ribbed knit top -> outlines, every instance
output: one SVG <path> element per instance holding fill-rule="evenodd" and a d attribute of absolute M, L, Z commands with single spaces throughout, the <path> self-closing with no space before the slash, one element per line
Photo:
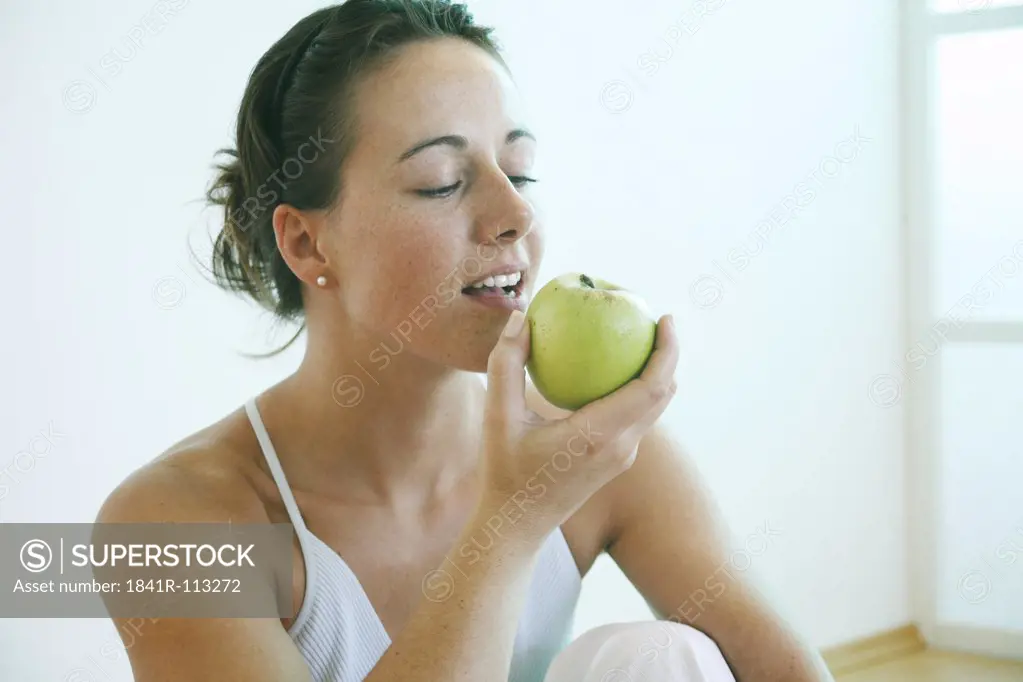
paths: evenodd
<path fill-rule="evenodd" d="M 288 632 L 307 663 L 314 682 L 362 682 L 392 642 L 357 577 L 339 554 L 308 530 L 288 483 L 276 452 L 260 416 L 254 398 L 245 403 L 246 411 L 297 535 L 305 564 L 305 595 L 299 611 Z M 542 682 L 551 661 L 570 641 L 574 613 L 581 586 L 581 577 L 560 527 L 548 536 L 537 558 L 526 601 L 518 625 L 508 682 Z M 436 586 L 439 595 L 443 594 L 445 576 L 437 572 L 433 586 L 424 584 L 424 596 Z"/>

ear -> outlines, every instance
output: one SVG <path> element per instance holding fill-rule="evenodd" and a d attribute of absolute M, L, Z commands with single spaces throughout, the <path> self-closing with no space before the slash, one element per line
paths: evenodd
<path fill-rule="evenodd" d="M 290 269 L 300 280 L 311 286 L 315 284 L 317 277 L 328 273 L 331 265 L 326 251 L 323 247 L 323 240 L 327 230 L 326 211 L 303 211 L 287 204 L 281 204 L 275 208 L 273 216 L 273 226 L 277 248 Z"/>

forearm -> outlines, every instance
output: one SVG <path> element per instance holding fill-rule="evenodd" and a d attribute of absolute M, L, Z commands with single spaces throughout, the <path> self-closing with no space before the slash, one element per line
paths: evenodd
<path fill-rule="evenodd" d="M 715 604 L 715 613 L 706 612 L 692 626 L 702 630 L 715 641 L 738 682 L 835 682 L 819 653 L 804 640 L 757 597 L 743 603 L 736 601 L 734 612 L 728 602 Z M 749 608 L 752 601 L 758 608 Z"/>
<path fill-rule="evenodd" d="M 466 528 L 443 564 L 423 578 L 423 598 L 407 624 L 366 679 L 370 682 L 479 682 L 507 680 L 518 622 L 527 594 L 532 571 L 541 542 L 540 538 L 526 533 L 493 535 L 485 525 L 494 517 L 484 505 Z M 470 538 L 492 537 L 488 551 L 482 551 Z"/>
<path fill-rule="evenodd" d="M 790 633 L 783 632 L 756 642 L 744 648 L 740 645 L 721 650 L 732 669 L 737 682 L 834 682 L 834 678 L 828 670 L 820 654 Z"/>

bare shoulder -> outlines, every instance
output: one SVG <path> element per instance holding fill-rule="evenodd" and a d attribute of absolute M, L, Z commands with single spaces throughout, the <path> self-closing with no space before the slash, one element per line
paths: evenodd
<path fill-rule="evenodd" d="M 212 426 L 179 442 L 130 474 L 107 496 L 96 518 L 98 523 L 268 523 L 267 497 L 250 439 L 246 434 L 244 416 L 235 413 Z M 196 679 L 245 680 L 252 682 L 311 682 L 304 660 L 278 618 L 116 618 L 112 619 L 125 646 L 134 679 L 140 682 L 165 682 Z"/>
<path fill-rule="evenodd" d="M 259 493 L 255 480 L 258 469 L 246 449 L 236 418 L 233 414 L 217 424 L 184 439 L 131 473 L 108 494 L 95 520 L 101 523 L 152 523 L 243 522 L 252 523 L 269 522 L 265 502 Z"/>

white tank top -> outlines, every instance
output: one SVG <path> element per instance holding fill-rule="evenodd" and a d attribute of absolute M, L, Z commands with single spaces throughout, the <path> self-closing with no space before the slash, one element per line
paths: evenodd
<path fill-rule="evenodd" d="M 305 595 L 299 611 L 288 632 L 307 663 L 314 682 L 362 682 L 392 642 L 355 574 L 340 556 L 306 527 L 253 398 L 245 402 L 245 408 L 297 535 L 305 565 Z M 542 682 L 551 661 L 570 641 L 574 613 L 581 586 L 581 577 L 563 534 L 559 527 L 548 536 L 540 551 L 517 629 L 508 682 Z"/>

